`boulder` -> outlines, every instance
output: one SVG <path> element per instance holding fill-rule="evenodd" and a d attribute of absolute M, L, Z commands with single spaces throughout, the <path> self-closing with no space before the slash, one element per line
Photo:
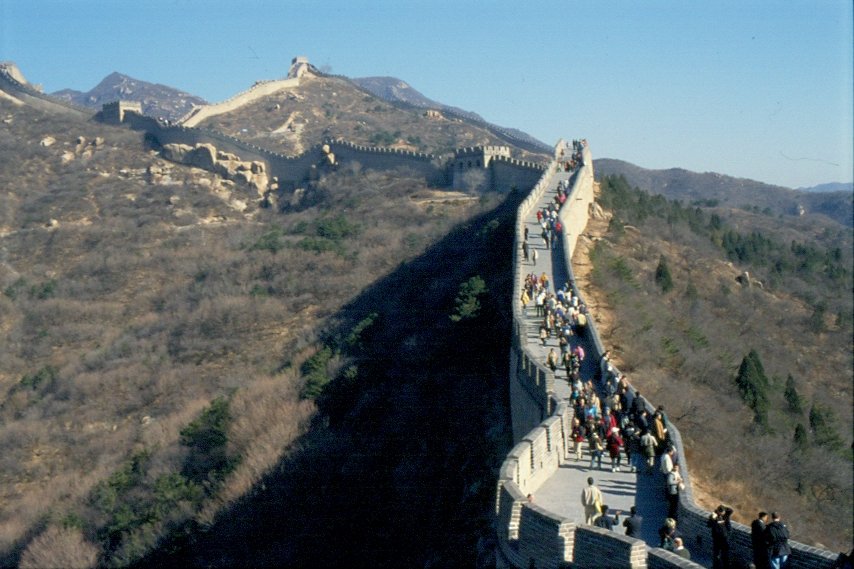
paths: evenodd
<path fill-rule="evenodd" d="M 217 162 L 217 152 L 215 147 L 210 144 L 198 144 L 188 156 L 189 162 L 191 165 L 208 170 L 213 170 L 213 169 Z"/>
<path fill-rule="evenodd" d="M 170 143 L 163 145 L 161 152 L 162 158 L 172 161 L 182 163 L 186 161 L 186 157 L 193 149 L 190 145 Z"/>
<path fill-rule="evenodd" d="M 39 144 L 44 147 L 48 147 L 52 145 L 56 142 L 55 138 L 51 136 L 46 136 L 41 140 Z"/>
<path fill-rule="evenodd" d="M 231 161 L 238 161 L 241 159 L 237 155 L 223 151 L 217 151 L 217 160 L 222 161 L 222 160 Z"/>

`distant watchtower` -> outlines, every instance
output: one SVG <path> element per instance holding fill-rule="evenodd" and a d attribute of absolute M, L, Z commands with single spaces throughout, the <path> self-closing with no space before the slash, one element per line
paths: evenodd
<path fill-rule="evenodd" d="M 119 101 L 103 104 L 101 113 L 102 121 L 111 124 L 121 124 L 124 120 L 126 112 L 133 112 L 142 115 L 142 107 L 140 102 L 124 101 Z"/>
<path fill-rule="evenodd" d="M 467 189 L 476 189 L 471 186 L 486 186 L 482 189 L 492 189 L 492 181 L 490 164 L 494 158 L 498 157 L 510 159 L 510 146 L 479 146 L 463 148 L 457 150 L 453 159 L 450 164 L 452 171 L 451 177 L 454 188 Z M 482 177 L 469 173 L 478 171 L 483 172 Z"/>
<path fill-rule="evenodd" d="M 298 78 L 305 74 L 309 70 L 310 64 L 308 58 L 304 56 L 298 56 L 293 58 L 288 74 L 288 79 Z"/>

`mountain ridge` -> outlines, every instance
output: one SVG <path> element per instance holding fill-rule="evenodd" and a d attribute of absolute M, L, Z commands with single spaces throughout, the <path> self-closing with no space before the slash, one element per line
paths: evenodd
<path fill-rule="evenodd" d="M 694 203 L 712 204 L 716 202 L 736 208 L 761 210 L 775 215 L 796 216 L 820 214 L 848 227 L 854 226 L 854 197 L 850 192 L 838 191 L 812 192 L 783 187 L 745 178 L 738 178 L 715 172 L 695 172 L 681 168 L 657 169 L 646 169 L 622 160 L 603 158 L 594 160 L 597 179 L 607 175 L 623 175 L 631 185 L 641 187 L 654 194 L 660 194 L 672 199 L 679 199 Z"/>
<path fill-rule="evenodd" d="M 205 99 L 166 85 L 140 80 L 115 71 L 108 75 L 89 91 L 83 92 L 72 89 L 64 89 L 51 93 L 51 96 L 95 110 L 100 110 L 103 104 L 118 100 L 132 101 L 141 103 L 144 114 L 174 121 L 184 115 L 195 106 L 209 104 Z"/>

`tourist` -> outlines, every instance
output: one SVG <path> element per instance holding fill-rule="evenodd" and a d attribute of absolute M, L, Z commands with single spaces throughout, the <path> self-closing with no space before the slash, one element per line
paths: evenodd
<path fill-rule="evenodd" d="M 609 507 L 610 506 L 602 504 L 602 514 L 594 520 L 594 525 L 601 528 L 613 531 L 614 526 L 619 525 L 619 511 L 617 510 L 614 517 L 608 515 Z"/>
<path fill-rule="evenodd" d="M 624 520 L 622 525 L 626 528 L 625 535 L 641 539 L 641 533 L 643 518 L 641 515 L 637 514 L 637 510 L 635 506 L 631 506 L 630 511 L 630 516 Z"/>
<path fill-rule="evenodd" d="M 753 552 L 753 556 L 754 564 L 756 569 L 769 569 L 769 563 L 768 548 L 765 541 L 765 532 L 768 521 L 768 513 L 761 511 L 757 514 L 757 518 L 751 523 L 751 540 Z"/>
<path fill-rule="evenodd" d="M 673 540 L 674 544 L 673 553 L 680 556 L 687 560 L 691 559 L 690 553 L 688 549 L 684 547 L 684 543 L 682 537 L 675 537 Z"/>
<path fill-rule="evenodd" d="M 588 477 L 587 482 L 588 486 L 584 488 L 581 494 L 581 502 L 584 508 L 585 516 L 585 523 L 591 526 L 594 522 L 596 517 L 600 515 L 602 503 L 602 496 L 601 492 L 594 484 L 594 478 Z"/>
<path fill-rule="evenodd" d="M 771 569 L 782 569 L 785 565 L 788 557 L 792 551 L 788 543 L 789 533 L 787 526 L 781 520 L 778 512 L 771 512 L 771 522 L 765 529 L 766 542 L 770 563 Z"/>
<path fill-rule="evenodd" d="M 712 545 L 712 565 L 713 569 L 729 569 L 729 542 L 732 528 L 730 519 L 734 509 L 724 505 L 719 505 L 707 521 L 707 526 L 711 529 Z"/>
<path fill-rule="evenodd" d="M 684 483 L 680 473 L 678 465 L 674 465 L 666 477 L 666 497 L 668 504 L 668 517 L 678 521 L 678 511 L 680 492 L 684 487 Z"/>

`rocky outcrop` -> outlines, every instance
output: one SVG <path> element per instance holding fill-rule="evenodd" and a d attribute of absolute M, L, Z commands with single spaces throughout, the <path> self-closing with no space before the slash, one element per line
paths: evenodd
<path fill-rule="evenodd" d="M 213 144 L 201 143 L 194 146 L 182 144 L 167 144 L 162 147 L 161 155 L 164 159 L 213 172 L 226 179 L 248 188 L 254 189 L 262 199 L 267 192 L 269 183 L 266 164 L 260 161 L 243 161 L 235 154 L 217 150 Z"/>

